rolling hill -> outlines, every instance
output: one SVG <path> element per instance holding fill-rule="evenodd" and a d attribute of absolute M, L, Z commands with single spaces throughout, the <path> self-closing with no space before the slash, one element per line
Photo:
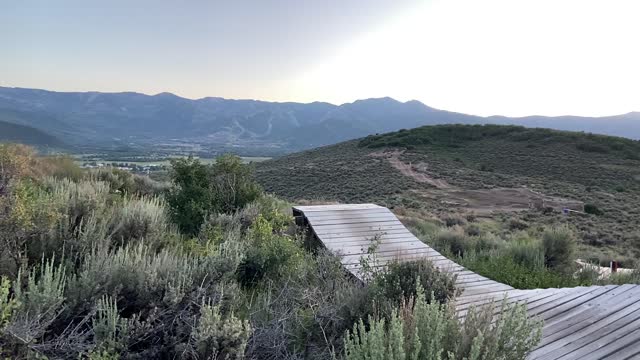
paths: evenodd
<path fill-rule="evenodd" d="M 67 143 L 85 147 L 138 146 L 145 151 L 158 146 L 199 147 L 211 152 L 230 151 L 269 154 L 282 154 L 335 143 L 368 135 L 427 125 L 456 123 L 465 124 L 481 124 L 485 123 L 514 124 L 601 133 L 640 139 L 640 113 L 601 118 L 559 117 L 530 117 L 526 118 L 480 117 L 435 109 L 416 101 L 400 102 L 390 98 L 368 99 L 340 105 L 318 102 L 305 104 L 289 102 L 280 103 L 250 100 L 232 100 L 210 97 L 193 100 L 166 93 L 151 96 L 132 92 L 114 93 L 86 92 L 59 92 L 31 89 L 0 87 L 0 114 L 11 114 L 6 121 L 34 127 L 58 137 Z"/>
<path fill-rule="evenodd" d="M 544 224 L 569 223 L 578 230 L 583 245 L 604 253 L 612 252 L 621 256 L 640 256 L 640 234 L 637 229 L 640 213 L 640 142 L 622 138 L 543 129 L 531 129 L 515 126 L 483 125 L 441 125 L 423 127 L 367 137 L 290 155 L 257 164 L 257 177 L 266 190 L 292 200 L 311 199 L 346 202 L 374 202 L 392 207 L 419 209 L 440 218 L 452 215 L 483 217 L 496 220 L 515 219 L 528 223 Z M 565 207 L 576 211 L 564 216 Z"/>
<path fill-rule="evenodd" d="M 5 142 L 21 143 L 34 146 L 40 148 L 46 148 L 63 149 L 67 147 L 64 143 L 57 138 L 42 131 L 28 126 L 20 125 L 0 120 L 0 143 Z"/>

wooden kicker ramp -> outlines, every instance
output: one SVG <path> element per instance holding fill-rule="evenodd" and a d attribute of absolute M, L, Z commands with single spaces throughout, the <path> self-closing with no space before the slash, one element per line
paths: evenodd
<path fill-rule="evenodd" d="M 312 234 L 328 249 L 339 256 L 346 269 L 356 277 L 362 279 L 361 259 L 373 260 L 380 267 L 393 260 L 402 262 L 429 258 L 439 269 L 457 275 L 456 286 L 463 291 L 456 299 L 456 307 L 460 317 L 464 316 L 470 307 L 502 301 L 506 295 L 508 303 L 522 302 L 527 304 L 529 315 L 544 319 L 543 335 L 540 344 L 529 354 L 528 359 L 584 359 L 588 360 L 603 359 L 640 359 L 640 285 L 620 285 L 524 290 L 518 290 L 474 273 L 445 257 L 416 238 L 389 209 L 373 204 L 343 204 L 339 205 L 293 206 L 294 216 L 308 226 Z M 371 248 L 372 241 L 378 244 Z"/>

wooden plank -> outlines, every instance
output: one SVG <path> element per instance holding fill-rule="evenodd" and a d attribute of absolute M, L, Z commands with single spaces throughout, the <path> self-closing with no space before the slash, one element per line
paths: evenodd
<path fill-rule="evenodd" d="M 579 305 L 583 301 L 587 301 L 584 299 L 589 299 L 594 296 L 601 294 L 601 292 L 610 290 L 610 287 L 606 288 L 594 286 L 595 287 L 589 287 L 581 291 L 572 292 L 568 294 L 564 294 L 558 298 L 551 301 L 543 300 L 541 304 L 532 305 L 530 302 L 528 305 L 528 312 L 530 315 L 541 316 L 547 312 L 556 309 L 563 309 L 566 304 L 574 304 Z"/>
<path fill-rule="evenodd" d="M 507 285 L 496 282 L 486 284 L 483 286 L 475 287 L 463 288 L 464 291 L 463 294 L 467 294 L 469 296 L 474 295 L 478 295 L 488 293 L 494 293 L 508 291 L 512 290 L 513 288 Z"/>
<path fill-rule="evenodd" d="M 310 222 L 315 223 L 322 221 L 340 220 L 347 219 L 368 219 L 383 218 L 381 219 L 389 218 L 398 219 L 395 215 L 389 211 L 383 212 L 377 211 L 379 212 L 367 213 L 355 213 L 351 212 L 347 214 L 328 215 L 320 216 L 307 216 L 307 218 Z"/>
<path fill-rule="evenodd" d="M 640 311 L 640 299 L 636 297 L 626 302 L 621 303 L 616 306 L 609 307 L 612 304 L 604 304 L 608 307 L 602 307 L 602 312 L 597 315 L 592 313 L 576 322 L 558 331 L 554 331 L 549 335 L 544 336 L 538 348 L 533 351 L 532 355 L 539 357 L 557 350 L 570 344 L 579 339 L 593 333 L 601 333 L 601 330 L 608 324 L 615 323 L 617 320 L 622 319 L 634 312 Z"/>
<path fill-rule="evenodd" d="M 361 232 L 353 232 L 349 233 L 345 232 L 336 232 L 316 235 L 319 240 L 328 242 L 345 241 L 366 241 L 370 242 L 381 239 L 408 238 L 415 238 L 412 233 L 397 229 L 399 230 L 384 231 L 376 230 L 365 230 Z"/>
<path fill-rule="evenodd" d="M 378 263 L 383 264 L 398 259 L 405 259 L 418 260 L 423 259 L 429 256 L 431 250 L 427 248 L 422 248 L 422 249 L 394 251 L 380 254 L 380 256 L 376 256 L 375 259 Z M 361 255 L 350 255 L 342 257 L 341 261 L 343 265 L 349 264 L 360 263 L 360 258 L 364 257 Z"/>
<path fill-rule="evenodd" d="M 640 286 L 636 286 L 632 285 L 627 287 L 623 285 L 621 288 L 628 288 L 628 296 L 623 297 L 624 292 L 612 295 L 613 291 L 606 294 L 604 299 L 600 299 L 598 303 L 594 305 L 581 307 L 582 312 L 579 314 L 574 314 L 570 316 L 555 318 L 551 321 L 545 322 L 545 330 L 543 334 L 543 338 L 540 344 L 545 344 L 553 342 L 569 334 L 579 330 L 595 322 L 605 318 L 625 309 L 625 308 L 634 304 L 640 302 Z M 610 298 L 613 296 L 617 298 Z"/>
<path fill-rule="evenodd" d="M 293 209 L 298 210 L 305 213 L 305 214 L 313 212 L 322 211 L 330 211 L 353 210 L 370 209 L 385 208 L 378 205 L 372 204 L 333 204 L 329 205 L 324 205 L 302 206 L 294 206 Z"/>
<path fill-rule="evenodd" d="M 461 285 L 472 284 L 478 282 L 482 282 L 488 280 L 494 281 L 493 280 L 483 277 L 479 275 L 471 276 L 467 275 L 467 276 L 462 275 L 458 275 L 456 282 L 456 285 Z"/>
<path fill-rule="evenodd" d="M 556 293 L 557 293 L 557 289 L 534 289 L 532 290 L 518 290 L 517 289 L 518 293 L 510 292 L 508 300 L 513 302 L 518 301 L 526 301 L 531 298 L 541 298 L 551 296 Z M 457 306 L 461 307 L 471 302 L 476 302 L 479 300 L 483 300 L 482 297 L 475 297 L 465 296 L 463 292 L 463 295 L 457 299 Z M 504 297 L 500 296 L 500 298 L 493 298 L 490 300 L 497 301 L 502 301 Z M 487 296 L 483 296 L 484 300 L 488 300 Z"/>
<path fill-rule="evenodd" d="M 602 359 L 607 360 L 621 360 L 640 359 L 640 339 L 636 339 L 636 341 L 625 347 L 615 352 L 602 357 Z"/>
<path fill-rule="evenodd" d="M 391 211 L 385 208 L 381 208 L 377 209 L 353 210 L 329 211 L 322 211 L 305 213 L 305 215 L 308 219 L 312 221 L 317 220 L 323 220 L 339 218 L 344 218 L 357 217 L 377 215 L 385 214 L 393 214 Z"/>
<path fill-rule="evenodd" d="M 604 338 L 609 334 L 630 324 L 640 319 L 640 305 L 628 306 L 624 311 L 619 312 L 614 316 L 609 316 L 586 327 L 564 337 L 558 341 L 535 350 L 531 354 L 531 359 L 545 359 L 550 360 L 564 357 L 570 354 L 576 355 L 579 350 L 585 348 L 595 341 Z"/>
<path fill-rule="evenodd" d="M 456 283 L 457 287 L 465 290 L 465 291 L 480 287 L 484 287 L 493 286 L 497 284 L 503 285 L 504 286 L 508 286 L 494 281 L 495 280 L 485 279 L 487 280 L 483 280 L 474 282 L 458 284 Z M 511 287 L 508 288 L 512 289 Z"/>
<path fill-rule="evenodd" d="M 620 349 L 639 340 L 640 338 L 640 315 L 633 321 L 628 323 L 621 327 L 617 327 L 615 330 L 608 332 L 603 337 L 603 333 L 597 333 L 580 341 L 586 345 L 564 355 L 557 359 L 575 359 L 596 360 L 611 354 Z"/>
<path fill-rule="evenodd" d="M 555 304 L 560 305 L 564 301 L 568 301 L 586 292 L 593 291 L 588 288 L 583 287 L 566 290 L 568 289 L 560 289 L 556 292 L 552 292 L 552 295 L 539 298 L 531 299 L 527 299 L 528 310 L 533 312 L 538 308 L 550 304 Z"/>
<path fill-rule="evenodd" d="M 360 226 L 380 226 L 396 224 L 400 223 L 398 219 L 394 216 L 383 216 L 379 217 L 368 217 L 349 219 L 322 220 L 313 221 L 314 226 L 338 225 L 361 224 L 359 225 L 353 225 L 353 227 Z"/>
<path fill-rule="evenodd" d="M 369 237 L 359 236 L 346 237 L 334 238 L 332 237 L 328 238 L 322 237 L 321 240 L 326 244 L 340 244 L 363 245 L 369 245 L 373 244 L 377 241 L 381 244 L 389 244 L 396 243 L 411 242 L 415 241 L 420 243 L 424 245 L 425 244 L 414 236 L 403 234 L 392 234 L 390 235 L 383 235 L 374 239 Z"/>
<path fill-rule="evenodd" d="M 383 223 L 370 223 L 348 224 L 320 225 L 315 225 L 313 228 L 315 233 L 319 235 L 323 233 L 351 233 L 355 232 L 376 231 L 380 231 L 401 229 L 406 230 L 406 229 L 399 220 L 395 221 L 391 221 Z"/>
<path fill-rule="evenodd" d="M 488 295 L 484 295 L 468 296 L 464 298 L 465 302 L 461 304 L 459 301 L 460 297 L 456 299 L 456 311 L 459 312 L 466 310 L 473 306 L 481 306 L 492 303 L 501 303 L 506 295 L 508 303 L 518 302 L 517 298 L 522 295 L 520 293 L 530 291 L 528 290 L 509 290 L 498 296 Z"/>
<path fill-rule="evenodd" d="M 536 315 L 543 319 L 545 323 L 555 317 L 580 308 L 580 306 L 588 302 L 597 301 L 599 297 L 604 295 L 618 287 L 616 284 L 611 286 L 605 286 L 599 287 L 593 291 L 577 297 L 560 305 L 545 309 L 539 308 L 538 311 L 531 312 L 532 315 Z"/>
<path fill-rule="evenodd" d="M 400 252 L 410 250 L 417 250 L 428 251 L 432 250 L 419 241 L 413 241 L 415 242 L 393 243 L 379 243 L 375 249 L 375 254 L 383 254 L 391 252 Z M 326 246 L 342 256 L 361 254 L 368 254 L 369 250 L 369 245 L 350 245 L 346 246 L 343 244 L 335 244 L 338 246 Z"/>

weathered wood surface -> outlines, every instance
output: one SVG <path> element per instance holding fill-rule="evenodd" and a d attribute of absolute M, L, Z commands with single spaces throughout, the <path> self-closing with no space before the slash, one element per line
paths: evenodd
<path fill-rule="evenodd" d="M 422 242 L 409 232 L 389 209 L 373 204 L 346 204 L 340 205 L 299 206 L 293 207 L 294 215 L 303 218 L 314 236 L 328 249 L 339 256 L 346 269 L 358 278 L 362 279 L 362 259 L 375 266 L 384 266 L 391 261 L 410 261 L 420 259 L 430 259 L 438 268 L 457 275 L 456 286 L 463 291 L 456 301 L 456 308 L 460 317 L 464 317 L 470 307 L 505 301 L 509 303 L 526 303 L 530 316 L 536 316 L 544 320 L 543 335 L 541 342 L 527 358 L 544 360 L 559 359 L 640 359 L 640 285 L 600 286 L 553 289 L 518 290 L 474 273 L 457 264 Z M 371 248 L 374 241 L 378 244 Z"/>

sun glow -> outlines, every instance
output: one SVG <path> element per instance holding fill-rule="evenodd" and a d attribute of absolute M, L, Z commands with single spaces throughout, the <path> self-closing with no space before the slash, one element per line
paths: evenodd
<path fill-rule="evenodd" d="M 297 77 L 291 89 L 308 100 L 324 100 L 336 102 L 352 101 L 356 98 L 391 96 L 401 100 L 418 99 L 434 107 L 483 115 L 503 114 L 515 116 L 539 113 L 546 115 L 584 114 L 589 115 L 607 115 L 640 109 L 639 85 L 640 81 L 640 23 L 636 20 L 640 10 L 640 1 L 545 0 L 527 1 L 501 0 L 441 0 L 427 3 L 389 21 L 383 26 L 349 43 Z"/>

